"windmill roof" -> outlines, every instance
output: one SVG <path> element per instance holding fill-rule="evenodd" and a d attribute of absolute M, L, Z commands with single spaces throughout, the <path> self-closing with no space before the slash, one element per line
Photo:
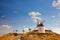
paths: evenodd
<path fill-rule="evenodd" d="M 43 23 L 41 23 L 37 25 L 37 27 L 42 26 L 44 26 Z"/>

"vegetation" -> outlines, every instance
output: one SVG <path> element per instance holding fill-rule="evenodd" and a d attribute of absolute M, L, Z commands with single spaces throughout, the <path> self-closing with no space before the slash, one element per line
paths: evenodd
<path fill-rule="evenodd" d="M 34 34 L 29 34 L 28 36 L 24 36 L 21 40 L 60 40 L 60 35 L 55 33 L 50 34 L 52 33 L 36 33 Z"/>
<path fill-rule="evenodd" d="M 23 40 L 60 40 L 60 35 L 52 32 L 53 33 L 31 33 L 27 32 L 27 33 L 22 34 L 20 39 Z M 19 34 L 15 33 L 8 33 L 10 34 L 6 34 L 0 37 L 0 40 L 10 40 L 17 37 Z"/>
<path fill-rule="evenodd" d="M 15 33 L 8 33 L 10 34 L 6 34 L 2 36 L 0 36 L 0 40 L 10 40 L 14 38 L 19 34 Z"/>

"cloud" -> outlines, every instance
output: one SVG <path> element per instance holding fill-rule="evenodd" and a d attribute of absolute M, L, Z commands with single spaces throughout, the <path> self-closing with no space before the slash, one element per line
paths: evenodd
<path fill-rule="evenodd" d="M 37 17 L 32 17 L 33 20 L 36 24 L 38 19 L 39 22 L 41 22 L 41 18 Z"/>
<path fill-rule="evenodd" d="M 25 32 L 28 32 L 29 30 L 29 28 L 25 26 L 23 27 L 25 28 L 23 28 Z"/>
<path fill-rule="evenodd" d="M 55 18 L 55 16 L 52 16 L 52 18 Z"/>
<path fill-rule="evenodd" d="M 52 32 L 53 31 L 57 33 L 60 34 L 60 28 L 59 27 L 56 27 L 52 28 Z"/>
<path fill-rule="evenodd" d="M 52 6 L 58 9 L 60 9 L 60 0 L 56 0 L 58 1 L 53 1 Z"/>
<path fill-rule="evenodd" d="M 30 11 L 29 16 L 31 16 L 34 22 L 37 23 L 39 21 L 40 22 L 41 21 L 41 17 L 39 17 L 39 14 L 41 16 L 41 13 L 37 12 L 31 12 Z M 37 22 L 37 20 L 38 20 L 38 21 Z"/>
<path fill-rule="evenodd" d="M 7 25 L 1 25 L 1 27 L 6 28 L 11 28 L 13 26 Z"/>
<path fill-rule="evenodd" d="M 0 35 L 6 34 L 12 32 L 12 26 L 4 24 L 5 25 L 0 25 Z"/>
<path fill-rule="evenodd" d="M 6 16 L 1 16 L 3 18 Z"/>
<path fill-rule="evenodd" d="M 60 34 L 60 28 L 59 21 L 56 21 L 53 25 L 53 27 L 51 28 L 53 32 Z"/>
<path fill-rule="evenodd" d="M 58 14 L 50 17 L 52 18 L 56 18 L 60 17 L 60 13 L 56 13 Z"/>
<path fill-rule="evenodd" d="M 60 13 L 58 13 L 58 17 L 60 17 Z"/>
<path fill-rule="evenodd" d="M 29 15 L 33 17 L 35 17 L 39 15 L 41 15 L 41 13 L 37 12 L 30 12 Z"/>

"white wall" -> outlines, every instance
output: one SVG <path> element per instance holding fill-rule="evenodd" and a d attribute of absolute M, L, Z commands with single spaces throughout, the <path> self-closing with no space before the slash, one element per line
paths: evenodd
<path fill-rule="evenodd" d="M 39 28 L 38 26 L 38 32 L 41 33 L 45 33 L 45 27 L 40 26 Z"/>

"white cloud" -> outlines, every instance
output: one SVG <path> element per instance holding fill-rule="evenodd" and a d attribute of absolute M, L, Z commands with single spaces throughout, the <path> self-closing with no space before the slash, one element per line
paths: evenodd
<path fill-rule="evenodd" d="M 60 24 L 57 23 L 54 25 L 58 26 Z"/>
<path fill-rule="evenodd" d="M 41 13 L 37 12 L 30 12 L 29 15 L 33 17 L 35 17 L 39 15 L 41 15 Z"/>
<path fill-rule="evenodd" d="M 58 1 L 53 1 L 52 6 L 58 9 L 60 9 L 60 0 L 56 0 Z"/>
<path fill-rule="evenodd" d="M 6 34 L 12 32 L 12 26 L 4 24 L 5 25 L 0 25 L 0 35 Z"/>
<path fill-rule="evenodd" d="M 55 16 L 52 16 L 52 18 L 55 18 Z"/>
<path fill-rule="evenodd" d="M 6 28 L 11 28 L 13 26 L 7 25 L 1 25 L 1 27 Z"/>
<path fill-rule="evenodd" d="M 60 13 L 58 13 L 58 17 L 60 17 Z"/>
<path fill-rule="evenodd" d="M 57 33 L 60 34 L 60 28 L 59 27 L 56 27 L 52 28 L 52 32 L 53 31 Z"/>
<path fill-rule="evenodd" d="M 30 11 L 29 16 L 31 16 L 34 22 L 37 23 L 39 20 L 40 23 L 41 21 L 41 17 L 37 17 L 42 14 L 38 12 L 31 12 Z M 37 20 L 38 20 L 38 21 L 37 21 Z"/>
<path fill-rule="evenodd" d="M 38 19 L 39 22 L 41 22 L 41 18 L 37 17 L 32 17 L 33 20 L 36 24 Z"/>
<path fill-rule="evenodd" d="M 53 18 L 57 18 L 60 17 L 60 13 L 56 13 L 58 14 L 54 16 L 50 16 Z"/>
<path fill-rule="evenodd" d="M 1 16 L 3 18 L 6 16 Z"/>
<path fill-rule="evenodd" d="M 29 28 L 25 26 L 23 27 L 25 28 L 23 28 L 25 32 L 28 32 L 29 30 Z"/>
<path fill-rule="evenodd" d="M 53 25 L 53 27 L 51 28 L 53 32 L 60 34 L 60 26 L 58 21 L 56 21 Z"/>

